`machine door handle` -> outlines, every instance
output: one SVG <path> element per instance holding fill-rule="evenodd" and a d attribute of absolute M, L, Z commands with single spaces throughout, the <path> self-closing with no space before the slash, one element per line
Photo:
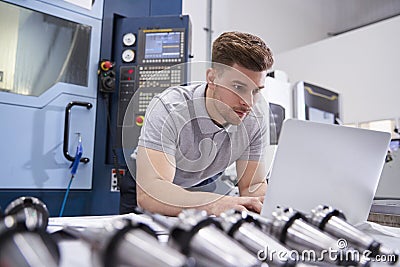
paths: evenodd
<path fill-rule="evenodd" d="M 69 145 L 69 138 L 70 118 L 70 113 L 73 106 L 80 106 L 88 108 L 86 109 L 90 109 L 94 106 L 90 103 L 86 102 L 75 101 L 71 101 L 66 107 L 65 112 L 64 134 L 63 151 L 64 157 L 68 160 L 74 163 L 75 157 L 71 156 L 68 151 Z M 85 157 L 80 158 L 80 162 L 87 163 L 91 160 L 90 159 Z"/>

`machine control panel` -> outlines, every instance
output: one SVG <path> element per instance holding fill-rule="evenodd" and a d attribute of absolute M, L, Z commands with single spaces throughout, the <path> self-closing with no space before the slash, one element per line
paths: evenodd
<path fill-rule="evenodd" d="M 125 115 L 129 107 L 130 116 L 133 118 L 128 122 L 129 126 L 138 127 L 135 131 L 135 135 L 139 136 L 141 126 L 143 125 L 146 115 L 146 110 L 153 97 L 170 87 L 185 84 L 188 77 L 188 69 L 184 63 L 188 62 L 190 51 L 190 22 L 188 16 L 161 16 L 163 17 L 141 18 L 122 18 L 117 22 L 116 43 L 116 48 L 114 53 L 118 78 L 117 85 L 119 90 L 117 102 L 117 146 L 122 145 L 121 138 Z"/>

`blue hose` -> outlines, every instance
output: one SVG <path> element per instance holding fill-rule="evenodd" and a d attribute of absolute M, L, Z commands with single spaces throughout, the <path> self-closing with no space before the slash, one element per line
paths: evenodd
<path fill-rule="evenodd" d="M 77 171 L 79 164 L 81 158 L 83 153 L 82 141 L 81 136 L 79 136 L 77 149 L 76 150 L 75 158 L 73 162 L 70 167 L 71 169 L 71 176 L 66 192 L 64 196 L 63 202 L 60 210 L 59 217 L 62 217 L 65 207 L 68 196 L 72 182 L 73 179 Z"/>

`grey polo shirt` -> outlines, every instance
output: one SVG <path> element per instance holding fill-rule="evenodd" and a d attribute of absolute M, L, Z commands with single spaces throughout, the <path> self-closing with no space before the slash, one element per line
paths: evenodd
<path fill-rule="evenodd" d="M 174 156 L 176 161 L 176 174 L 173 182 L 178 185 L 187 188 L 191 187 L 223 171 L 236 160 L 261 160 L 267 144 L 267 123 L 266 119 L 268 114 L 259 109 L 254 108 L 239 125 L 230 125 L 224 128 L 216 125 L 209 116 L 205 104 L 205 95 L 206 83 L 169 88 L 153 98 L 147 109 L 145 120 L 139 139 L 139 146 L 160 151 Z"/>

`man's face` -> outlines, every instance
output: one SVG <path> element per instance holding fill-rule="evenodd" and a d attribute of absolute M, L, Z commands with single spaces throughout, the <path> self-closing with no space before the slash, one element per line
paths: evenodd
<path fill-rule="evenodd" d="M 209 96 L 213 99 L 210 103 L 211 109 L 211 117 L 221 124 L 229 124 L 238 125 L 250 112 L 252 108 L 261 96 L 260 90 L 264 87 L 266 71 L 259 72 L 250 70 L 236 64 L 231 67 L 226 67 L 222 70 L 215 71 L 215 69 L 210 72 L 211 74 L 208 85 Z"/>

